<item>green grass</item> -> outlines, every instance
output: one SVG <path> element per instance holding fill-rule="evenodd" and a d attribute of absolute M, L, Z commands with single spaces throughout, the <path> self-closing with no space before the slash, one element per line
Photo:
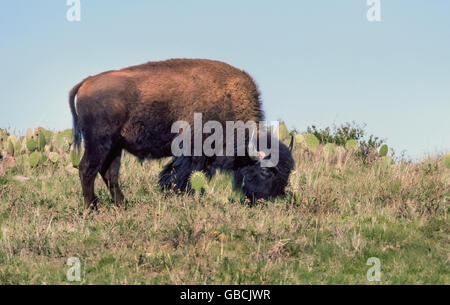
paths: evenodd
<path fill-rule="evenodd" d="M 81 262 L 81 281 L 73 284 L 450 284 L 449 226 L 450 172 L 439 160 L 429 159 L 417 164 L 403 162 L 389 167 L 375 162 L 366 166 L 350 153 L 340 161 L 323 156 L 319 150 L 314 154 L 295 149 L 296 168 L 291 177 L 286 197 L 261 203 L 253 207 L 247 205 L 242 195 L 232 191 L 230 178 L 224 174 L 215 176 L 202 196 L 168 193 L 162 193 L 157 186 L 158 173 L 166 161 L 147 161 L 143 165 L 127 154 L 121 168 L 121 184 L 127 201 L 124 207 L 116 208 L 100 177 L 96 182 L 96 192 L 100 199 L 98 212 L 87 213 L 83 208 L 79 176 L 67 172 L 64 165 L 47 163 L 34 168 L 15 166 L 0 170 L 0 284 L 72 284 L 66 277 L 68 257 L 78 257 Z M 366 279 L 367 261 L 371 256 L 381 259 L 381 282 L 370 282 Z M 23 182 L 17 181 L 17 176 L 24 176 L 30 179 Z"/>

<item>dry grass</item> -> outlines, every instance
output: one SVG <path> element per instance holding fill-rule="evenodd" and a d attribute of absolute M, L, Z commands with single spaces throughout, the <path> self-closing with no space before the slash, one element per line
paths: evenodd
<path fill-rule="evenodd" d="M 297 148 L 294 154 L 296 166 L 285 197 L 248 207 L 241 194 L 232 191 L 230 178 L 222 173 L 214 177 L 203 196 L 161 193 L 157 185 L 158 174 L 165 160 L 146 162 L 142 165 L 132 157 L 126 156 L 121 169 L 121 183 L 128 200 L 124 208 L 115 208 L 101 179 L 97 179 L 96 186 L 100 200 L 98 213 L 86 213 L 83 209 L 79 180 L 77 175 L 67 173 L 63 165 L 43 165 L 36 169 L 15 166 L 4 169 L 0 176 L 0 284 L 66 284 L 67 261 L 68 257 L 78 257 L 82 264 L 82 284 L 137 284 L 141 283 L 172 284 L 304 284 L 314 283 L 371 284 L 366 280 L 367 258 L 378 257 L 382 264 L 381 283 L 409 284 L 430 283 L 450 284 L 449 271 L 449 222 L 447 218 L 450 196 L 450 172 L 438 159 L 429 159 L 417 164 L 403 162 L 388 166 L 375 161 L 371 164 L 363 164 L 351 153 L 339 158 L 327 158 L 319 152 L 314 155 Z"/>

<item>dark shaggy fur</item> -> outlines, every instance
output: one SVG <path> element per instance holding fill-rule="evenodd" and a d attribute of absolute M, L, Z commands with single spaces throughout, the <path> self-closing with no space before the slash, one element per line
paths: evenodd
<path fill-rule="evenodd" d="M 86 78 L 70 91 L 69 102 L 73 118 L 75 147 L 79 148 L 82 136 L 85 143 L 85 150 L 79 168 L 85 206 L 95 205 L 94 182 L 96 176 L 99 172 L 110 190 L 116 204 L 120 204 L 124 198 L 118 184 L 121 153 L 124 149 L 141 159 L 171 157 L 171 144 L 176 134 L 170 133 L 173 122 L 181 120 L 186 121 L 193 126 L 194 112 L 203 113 L 203 122 L 214 120 L 223 124 L 227 121 L 253 121 L 258 122 L 263 119 L 258 89 L 250 76 L 246 73 L 222 62 L 197 59 L 174 59 L 160 62 L 152 62 L 115 71 L 110 71 Z M 241 188 L 250 199 L 274 197 L 283 193 L 289 174 L 293 167 L 293 160 L 287 147 L 280 143 L 280 162 L 275 168 L 263 168 L 256 162 L 247 157 L 186 157 L 176 157 L 165 167 L 160 176 L 160 184 L 163 189 L 174 188 L 185 191 L 189 186 L 188 179 L 193 170 L 202 170 L 211 178 L 217 168 L 234 172 L 236 187 Z M 77 103 L 75 108 L 75 96 L 77 96 Z"/>

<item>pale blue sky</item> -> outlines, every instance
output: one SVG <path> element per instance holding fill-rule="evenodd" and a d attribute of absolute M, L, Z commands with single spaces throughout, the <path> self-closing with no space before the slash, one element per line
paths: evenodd
<path fill-rule="evenodd" d="M 322 127 L 353 120 L 362 123 L 367 123 L 369 132 L 388 139 L 388 144 L 414 158 L 450 151 L 450 0 L 381 0 L 382 18 L 381 23 L 369 23 L 366 18 L 366 0 L 343 0 L 277 1 L 245 0 L 237 1 L 193 0 L 189 1 L 157 0 L 81 0 L 81 22 L 67 22 L 66 17 L 66 1 L 46 0 L 33 1 L 17 0 L 2 0 L 0 4 L 0 127 L 9 127 L 19 132 L 39 125 L 56 130 L 72 127 L 67 95 L 72 86 L 88 75 L 150 61 L 177 57 L 218 59 L 248 71 L 256 80 L 262 93 L 264 109 L 268 120 L 284 119 L 289 126 L 302 130 L 312 124 Z"/>

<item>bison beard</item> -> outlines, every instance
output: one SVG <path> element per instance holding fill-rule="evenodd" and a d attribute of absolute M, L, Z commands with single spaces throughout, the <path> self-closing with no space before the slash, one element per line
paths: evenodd
<path fill-rule="evenodd" d="M 121 154 L 124 149 L 141 159 L 152 159 L 172 156 L 171 144 L 176 134 L 171 133 L 171 126 L 176 121 L 186 121 L 193 127 L 194 113 L 202 113 L 204 121 L 217 121 L 224 126 L 226 121 L 260 122 L 263 118 L 258 90 L 252 78 L 246 73 L 222 62 L 196 59 L 174 59 L 160 62 L 152 62 L 115 71 L 110 71 L 86 78 L 72 89 L 69 95 L 69 102 L 73 118 L 75 148 L 79 149 L 82 137 L 84 141 L 85 151 L 79 166 L 79 170 L 84 200 L 86 207 L 95 207 L 94 182 L 96 176 L 99 172 L 110 191 L 116 205 L 120 205 L 125 200 L 118 183 Z M 174 157 L 165 167 L 161 173 L 159 183 L 162 189 L 189 190 L 189 177 L 193 171 L 202 171 L 209 177 L 213 176 L 217 169 L 233 172 L 234 178 L 234 187 L 242 190 L 250 200 L 263 199 L 282 195 L 287 184 L 289 175 L 293 167 L 293 161 L 290 150 L 280 141 L 279 146 L 279 162 L 273 167 L 262 167 L 260 163 L 249 157 L 247 152 L 245 156 L 186 156 Z M 269 147 L 272 140 L 278 141 L 267 134 Z M 77 103 L 75 108 L 75 96 L 77 96 Z"/>

